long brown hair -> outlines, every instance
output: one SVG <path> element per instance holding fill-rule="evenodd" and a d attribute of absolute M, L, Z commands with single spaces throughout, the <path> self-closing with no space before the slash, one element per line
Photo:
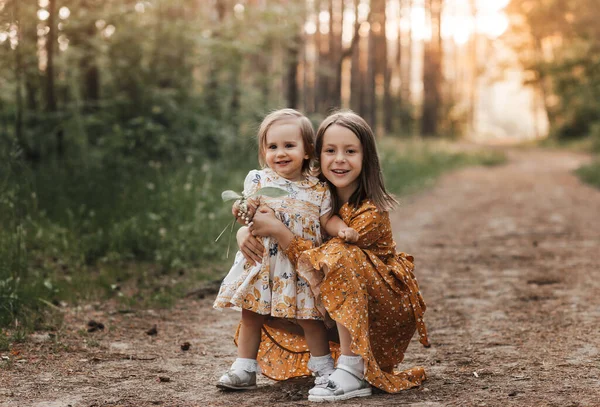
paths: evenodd
<path fill-rule="evenodd" d="M 316 150 L 319 158 L 322 150 L 324 135 L 327 129 L 334 125 L 345 127 L 354 133 L 360 141 L 363 150 L 362 169 L 358 181 L 358 186 L 355 192 L 351 196 L 348 203 L 357 208 L 363 200 L 367 199 L 371 200 L 378 209 L 382 211 L 388 211 L 394 208 L 398 203 L 394 197 L 386 191 L 384 184 L 383 177 L 373 131 L 364 119 L 350 110 L 343 110 L 334 113 L 327 117 L 320 125 L 317 131 L 316 138 Z M 334 213 L 338 212 L 342 205 L 338 196 L 334 185 L 321 174 L 321 178 L 327 182 L 332 192 L 332 196 Z"/>
<path fill-rule="evenodd" d="M 278 122 L 287 122 L 296 123 L 299 127 L 301 136 L 303 141 L 305 154 L 309 155 L 309 159 L 304 160 L 302 168 L 302 174 L 309 175 L 311 171 L 311 164 L 317 159 L 315 147 L 315 133 L 312 124 L 308 118 L 296 110 L 287 108 L 274 111 L 270 113 L 263 119 L 258 132 L 258 142 L 259 146 L 258 155 L 259 163 L 263 169 L 267 166 L 265 159 L 266 136 L 272 125 Z"/>

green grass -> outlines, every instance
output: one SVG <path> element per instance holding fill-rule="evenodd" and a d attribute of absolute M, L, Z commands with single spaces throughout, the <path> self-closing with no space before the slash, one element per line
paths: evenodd
<path fill-rule="evenodd" d="M 595 161 L 590 164 L 582 166 L 576 170 L 576 173 L 581 180 L 595 187 L 600 188 L 600 158 L 596 158 Z"/>
<path fill-rule="evenodd" d="M 168 307 L 205 280 L 221 278 L 231 264 L 233 255 L 225 258 L 229 232 L 216 244 L 214 239 L 231 220 L 230 205 L 221 202 L 220 193 L 226 189 L 241 190 L 246 172 L 256 165 L 253 151 L 240 151 L 238 156 L 221 160 L 222 164 L 196 162 L 191 158 L 177 165 L 166 166 L 153 161 L 139 168 L 100 165 L 86 162 L 47 163 L 33 170 L 24 168 L 15 156 L 0 165 L 0 244 L 0 328 L 8 329 L 9 337 L 0 332 L 0 349 L 7 347 L 17 332 L 35 329 L 56 329 L 60 324 L 59 304 L 112 298 L 121 308 Z M 400 142 L 389 140 L 380 146 L 385 178 L 390 191 L 402 195 L 430 185 L 443 172 L 468 165 L 495 165 L 504 162 L 504 156 L 495 152 L 478 151 L 466 153 L 452 150 L 446 145 L 420 142 Z"/>
<path fill-rule="evenodd" d="M 503 153 L 496 150 L 482 149 L 466 152 L 454 149 L 446 143 L 416 141 L 399 143 L 393 139 L 382 143 L 379 147 L 386 186 L 393 193 L 401 195 L 413 192 L 433 184 L 439 176 L 445 172 L 467 166 L 481 165 L 486 166 L 500 165 L 506 162 L 506 157 Z"/>
<path fill-rule="evenodd" d="M 227 235 L 217 244 L 214 240 L 231 219 L 230 206 L 221 201 L 220 194 L 223 189 L 240 189 L 249 167 L 248 159 L 229 160 L 219 169 L 215 164 L 197 163 L 191 158 L 176 166 L 167 167 L 155 162 L 134 171 L 123 168 L 72 162 L 59 166 L 49 162 L 33 170 L 26 169 L 15 155 L 0 164 L 0 327 L 33 329 L 54 328 L 45 324 L 57 304 L 113 297 L 125 306 L 170 306 L 176 298 L 181 297 L 196 279 L 217 278 L 223 271 L 224 258 L 228 242 Z"/>

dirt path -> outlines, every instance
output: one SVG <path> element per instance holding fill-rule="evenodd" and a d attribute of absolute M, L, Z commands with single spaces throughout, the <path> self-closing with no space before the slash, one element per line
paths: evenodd
<path fill-rule="evenodd" d="M 426 349 L 413 341 L 402 366 L 425 365 L 430 379 L 422 387 L 394 395 L 377 393 L 371 398 L 340 403 L 347 406 L 409 405 L 414 406 L 600 406 L 600 192 L 580 184 L 570 172 L 587 158 L 573 153 L 540 151 L 510 151 L 508 165 L 495 168 L 471 168 L 445 176 L 432 190 L 405 199 L 403 205 L 393 216 L 397 247 L 416 256 L 417 274 L 429 308 L 426 315 L 433 347 Z M 110 305 L 96 305 L 67 311 L 65 330 L 52 339 L 43 334 L 3 355 L 9 359 L 0 370 L 0 406 L 88 407 L 99 406 L 218 406 L 313 405 L 304 400 L 311 381 L 306 379 L 275 384 L 264 378 L 256 392 L 223 394 L 213 384 L 230 363 L 235 350 L 230 338 L 238 317 L 234 312 L 221 313 L 211 310 L 212 297 L 198 300 L 183 300 L 172 310 L 123 314 Z M 108 329 L 87 335 L 84 329 L 89 318 L 104 322 Z M 151 336 L 144 332 L 156 323 L 159 334 Z M 188 340 L 192 346 L 183 352 L 179 345 Z"/>

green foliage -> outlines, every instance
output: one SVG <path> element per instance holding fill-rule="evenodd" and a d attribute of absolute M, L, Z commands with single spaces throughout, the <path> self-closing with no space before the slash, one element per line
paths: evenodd
<path fill-rule="evenodd" d="M 530 83 L 539 87 L 543 92 L 550 122 L 552 135 L 558 139 L 564 141 L 587 137 L 600 120 L 600 29 L 596 23 L 600 15 L 596 0 L 577 0 L 568 2 L 560 0 L 548 0 L 534 6 L 527 0 L 512 0 L 509 9 L 515 16 L 513 42 L 515 47 L 520 53 L 524 67 L 530 72 Z"/>
<path fill-rule="evenodd" d="M 114 288 L 119 282 L 142 278 L 152 282 L 162 281 L 159 277 L 173 271 L 199 267 L 206 268 L 224 258 L 228 241 L 213 242 L 219 232 L 231 219 L 230 206 L 221 202 L 220 193 L 224 187 L 240 189 L 248 169 L 255 166 L 255 148 L 238 151 L 220 165 L 196 155 L 190 155 L 177 164 L 150 160 L 143 166 L 135 166 L 128 162 L 116 160 L 108 166 L 106 158 L 86 161 L 73 159 L 62 163 L 50 161 L 28 169 L 17 150 L 1 151 L 5 160 L 0 161 L 0 284 L 0 327 L 19 322 L 20 326 L 43 328 L 54 311 L 54 303 L 118 295 Z M 165 306 L 181 293 L 167 282 L 155 292 L 148 286 L 148 302 Z M 153 265 L 146 270 L 140 269 L 132 270 L 124 265 L 132 261 Z M 134 302 L 143 303 L 138 297 Z"/>
<path fill-rule="evenodd" d="M 29 223 L 34 237 L 30 242 L 34 247 L 52 246 L 58 248 L 75 263 L 83 265 L 114 259 L 132 259 L 156 262 L 167 268 L 173 268 L 192 263 L 198 259 L 212 260 L 218 257 L 220 249 L 211 243 L 230 216 L 230 209 L 220 201 L 221 186 L 227 185 L 239 189 L 246 170 L 218 168 L 209 162 L 196 163 L 190 155 L 189 160 L 177 166 L 150 161 L 146 167 L 131 171 L 127 168 L 84 166 L 80 162 L 78 168 L 46 167 L 35 173 L 35 181 L 39 204 L 39 216 Z"/>
<path fill-rule="evenodd" d="M 27 180 L 27 170 L 22 166 L 18 149 L 14 148 L 7 150 L 0 147 L 0 152 L 4 159 L 0 161 L 0 226 L 0 281 L 0 326 L 5 326 L 16 321 L 25 324 L 32 322 L 31 316 L 40 312 L 43 304 L 35 301 L 53 288 L 45 278 L 32 278 L 32 272 L 28 263 L 29 257 L 27 242 L 26 211 L 32 207 L 23 199 L 32 193 L 26 182 L 14 182 L 18 178 L 22 180 Z"/>
<path fill-rule="evenodd" d="M 600 189 L 600 159 L 596 157 L 596 159 L 593 163 L 580 167 L 576 172 L 580 179 L 585 182 Z"/>

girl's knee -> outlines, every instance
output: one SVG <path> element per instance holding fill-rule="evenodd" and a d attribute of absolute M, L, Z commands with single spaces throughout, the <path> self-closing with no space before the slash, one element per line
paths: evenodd
<path fill-rule="evenodd" d="M 327 330 L 323 321 L 315 320 L 297 320 L 298 325 L 300 325 L 304 331 Z"/>
<path fill-rule="evenodd" d="M 246 325 L 255 325 L 262 326 L 265 321 L 267 316 L 259 314 L 249 310 L 243 309 L 242 310 L 242 323 Z"/>

